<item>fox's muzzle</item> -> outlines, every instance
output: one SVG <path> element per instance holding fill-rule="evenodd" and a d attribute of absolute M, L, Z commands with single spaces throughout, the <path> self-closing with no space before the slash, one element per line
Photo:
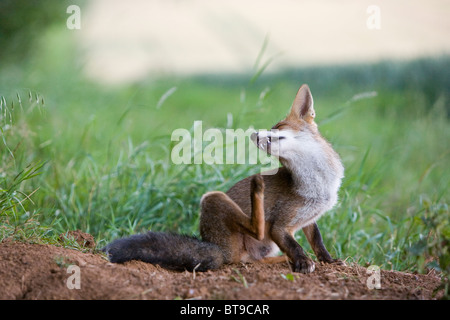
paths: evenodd
<path fill-rule="evenodd" d="M 269 154 L 271 154 L 271 148 L 272 138 L 268 131 L 266 134 L 267 135 L 262 136 L 257 132 L 253 132 L 250 137 L 252 141 L 256 144 L 256 146 L 262 150 L 266 151 Z"/>

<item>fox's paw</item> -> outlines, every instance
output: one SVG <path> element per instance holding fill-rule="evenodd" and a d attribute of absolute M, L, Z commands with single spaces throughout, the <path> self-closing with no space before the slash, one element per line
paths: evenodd
<path fill-rule="evenodd" d="M 328 259 L 328 257 L 326 258 L 319 258 L 319 260 L 321 263 L 332 264 L 346 266 L 345 262 L 340 259 L 334 259 L 330 257 Z"/>
<path fill-rule="evenodd" d="M 327 262 L 325 263 L 333 264 L 337 265 L 346 266 L 345 262 L 343 260 L 339 259 L 332 259 L 332 261 L 331 262 Z"/>
<path fill-rule="evenodd" d="M 259 193 L 264 193 L 264 189 L 265 185 L 264 184 L 264 180 L 260 174 L 256 174 L 252 179 L 251 184 L 251 188 L 252 192 Z"/>
<path fill-rule="evenodd" d="M 305 273 L 303 274 L 311 273 L 315 270 L 315 266 L 314 262 L 310 259 L 305 257 L 305 258 L 298 259 L 298 260 L 293 263 L 293 271 L 296 272 Z"/>

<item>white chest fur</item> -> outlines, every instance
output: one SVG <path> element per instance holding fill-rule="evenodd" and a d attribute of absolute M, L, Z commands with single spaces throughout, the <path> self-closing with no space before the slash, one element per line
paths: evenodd
<path fill-rule="evenodd" d="M 338 197 L 338 192 L 343 176 L 343 167 L 337 154 L 332 149 L 330 153 L 324 152 L 319 148 L 310 146 L 307 152 L 297 152 L 290 157 L 286 165 L 291 172 L 296 186 L 296 192 L 303 200 L 303 204 L 297 211 L 297 215 L 292 221 L 290 226 L 299 229 L 317 220 L 323 214 L 330 209 L 337 203 Z"/>

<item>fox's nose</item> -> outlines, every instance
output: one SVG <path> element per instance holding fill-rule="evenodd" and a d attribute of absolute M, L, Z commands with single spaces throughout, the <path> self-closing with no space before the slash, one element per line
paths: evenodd
<path fill-rule="evenodd" d="M 258 134 L 256 131 L 252 133 L 250 137 L 251 140 L 257 143 L 258 141 L 257 142 L 258 138 Z"/>

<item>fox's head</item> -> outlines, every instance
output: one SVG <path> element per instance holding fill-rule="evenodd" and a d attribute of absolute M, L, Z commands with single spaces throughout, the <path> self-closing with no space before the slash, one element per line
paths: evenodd
<path fill-rule="evenodd" d="M 328 142 L 320 135 L 317 125 L 314 120 L 316 115 L 313 104 L 313 98 L 308 86 L 304 84 L 299 89 L 293 103 L 289 113 L 285 119 L 274 125 L 270 131 L 261 130 L 251 135 L 251 139 L 257 146 L 257 147 L 278 158 L 283 165 L 293 169 L 310 165 L 319 169 L 324 166 L 328 167 L 327 163 L 333 167 L 339 167 L 338 170 L 342 167 L 339 157 Z"/>

